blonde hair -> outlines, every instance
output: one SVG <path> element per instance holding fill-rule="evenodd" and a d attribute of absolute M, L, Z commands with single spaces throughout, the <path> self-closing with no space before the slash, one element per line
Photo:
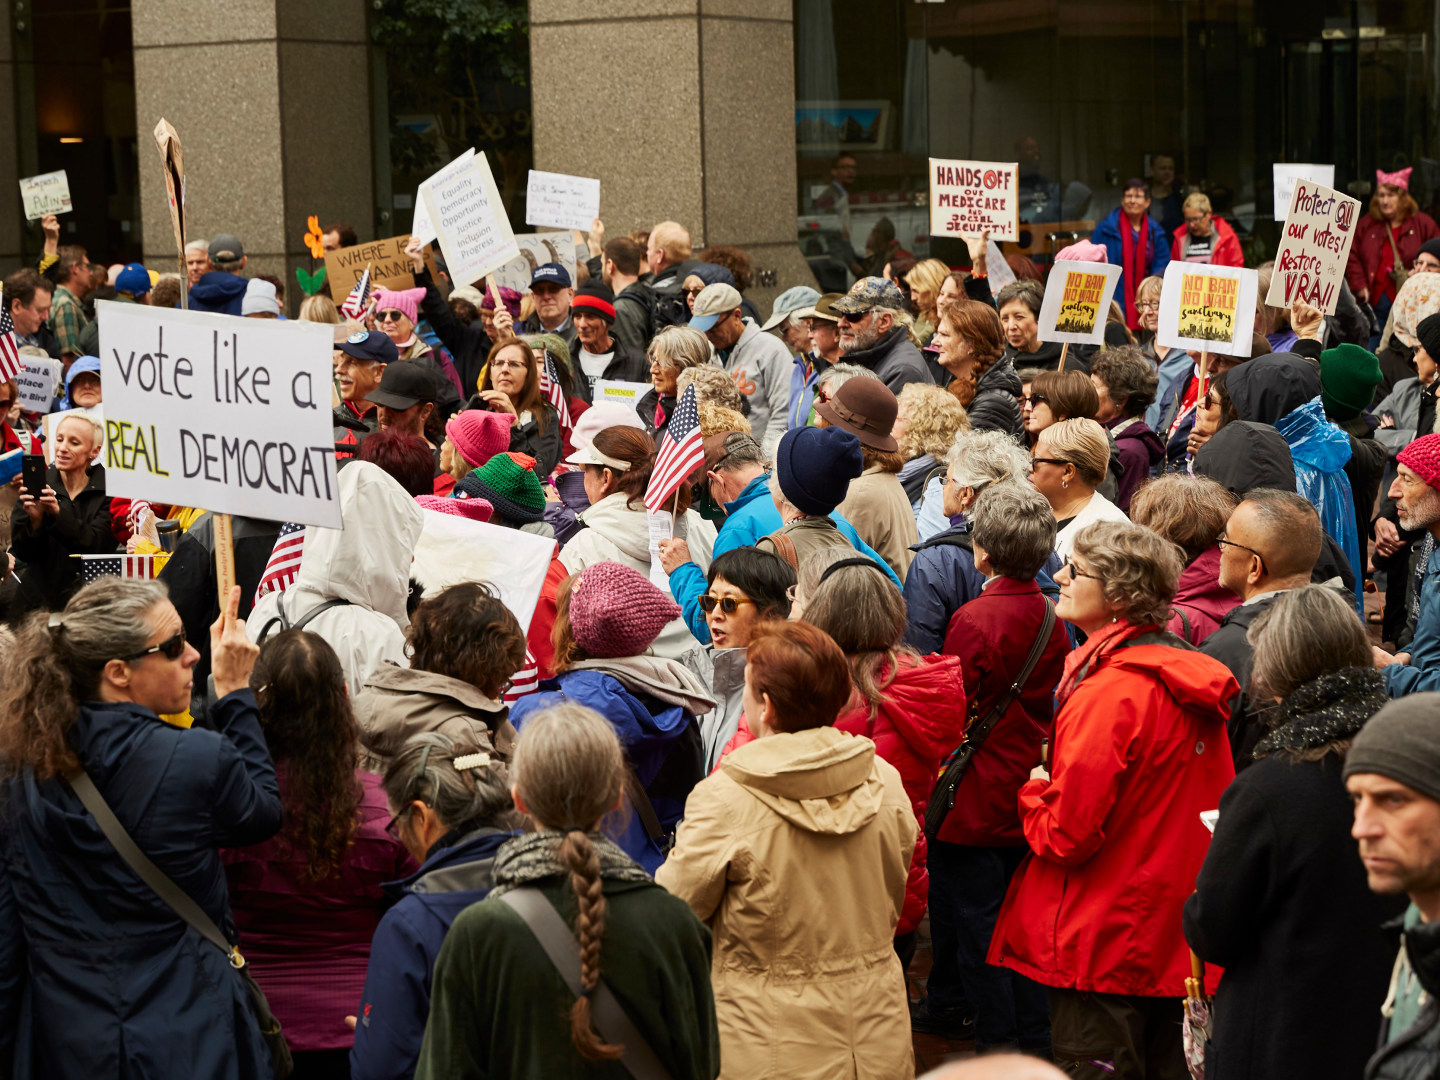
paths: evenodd
<path fill-rule="evenodd" d="M 339 324 L 344 321 L 334 302 L 329 296 L 322 294 L 306 297 L 299 309 L 298 320 L 329 324 Z"/>
<path fill-rule="evenodd" d="M 1147 297 L 1159 298 L 1163 289 L 1163 277 L 1153 275 L 1145 278 L 1137 285 L 1136 296 L 1137 301 Z"/>
<path fill-rule="evenodd" d="M 56 423 L 55 430 L 57 434 L 61 425 L 71 421 L 81 422 L 89 426 L 91 433 L 91 444 L 92 448 L 101 444 L 104 438 L 104 426 L 91 415 L 82 411 L 77 411 L 65 416 Z"/>
<path fill-rule="evenodd" d="M 655 225 L 649 235 L 649 240 L 664 253 L 667 259 L 677 263 L 690 258 L 693 254 L 692 239 L 687 229 L 675 221 L 664 221 Z"/>
<path fill-rule="evenodd" d="M 702 366 L 710 362 L 713 350 L 704 334 L 687 326 L 677 326 L 664 327 L 650 342 L 646 354 L 647 361 L 658 364 L 664 370 L 675 371 Z M 677 384 L 677 394 L 681 392 Z"/>
<path fill-rule="evenodd" d="M 1208 215 L 1212 213 L 1212 206 L 1209 199 L 1204 193 L 1197 191 L 1187 196 L 1184 201 L 1182 209 L 1197 209 Z"/>
<path fill-rule="evenodd" d="M 913 288 L 917 286 L 930 291 L 936 299 L 932 303 L 938 304 L 938 296 L 946 278 L 951 274 L 946 264 L 935 258 L 927 258 L 914 266 L 905 276 L 904 280 Z M 921 312 L 922 316 L 928 315 L 935 308 L 931 307 Z"/>
<path fill-rule="evenodd" d="M 1106 602 L 1135 624 L 1163 626 L 1167 623 L 1179 576 L 1183 568 L 1181 549 L 1149 529 L 1129 522 L 1101 521 L 1085 527 L 1076 535 L 1073 552 L 1086 560 L 1091 576 L 1099 581 Z"/>
<path fill-rule="evenodd" d="M 744 399 L 732 376 L 722 368 L 707 361 L 697 366 L 683 368 L 676 379 L 676 395 L 682 394 L 687 386 L 693 384 L 696 389 L 696 398 L 701 406 L 709 402 L 738 412 L 742 411 Z"/>
<path fill-rule="evenodd" d="M 898 407 L 905 420 L 905 429 L 899 443 L 901 456 L 906 460 L 929 453 L 938 460 L 943 460 L 958 433 L 969 429 L 970 425 L 965 408 L 947 389 L 932 385 L 913 382 L 905 385 L 898 396 Z"/>
<path fill-rule="evenodd" d="M 736 410 L 708 401 L 701 401 L 698 407 L 699 419 L 702 436 L 708 436 L 725 432 L 737 432 L 752 433 L 752 425 L 746 417 Z"/>
<path fill-rule="evenodd" d="M 1074 466 L 1080 479 L 1092 487 L 1099 485 L 1105 478 L 1109 462 L 1109 442 L 1104 428 L 1096 420 L 1085 418 L 1072 418 L 1055 423 L 1040 433 L 1053 452 L 1068 459 Z"/>

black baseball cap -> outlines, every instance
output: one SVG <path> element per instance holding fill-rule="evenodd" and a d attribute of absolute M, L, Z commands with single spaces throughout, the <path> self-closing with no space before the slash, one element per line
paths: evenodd
<path fill-rule="evenodd" d="M 434 403 L 437 397 L 434 378 L 430 372 L 420 365 L 409 361 L 397 361 L 387 365 L 382 375 L 380 385 L 365 399 L 371 403 L 389 408 L 403 410 L 422 402 Z"/>
<path fill-rule="evenodd" d="M 335 341 L 334 347 L 357 359 L 368 362 L 390 364 L 399 362 L 398 351 L 394 343 L 387 335 L 380 331 L 359 330 Z"/>

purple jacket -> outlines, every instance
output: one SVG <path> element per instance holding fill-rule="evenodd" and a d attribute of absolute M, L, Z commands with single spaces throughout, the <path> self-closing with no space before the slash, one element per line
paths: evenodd
<path fill-rule="evenodd" d="M 1107 424 L 1116 444 L 1120 461 L 1123 467 L 1123 474 L 1118 483 L 1116 505 L 1128 515 L 1131 499 L 1137 489 L 1151 477 L 1153 468 L 1163 462 L 1165 457 L 1165 445 L 1156 433 L 1139 417 L 1132 420 L 1118 419 Z"/>

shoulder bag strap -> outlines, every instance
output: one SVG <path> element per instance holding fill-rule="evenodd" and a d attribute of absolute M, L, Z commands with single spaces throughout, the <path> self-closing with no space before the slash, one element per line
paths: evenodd
<path fill-rule="evenodd" d="M 665 834 L 648 794 L 640 783 L 638 777 L 631 766 L 626 765 L 623 781 L 624 791 L 640 819 L 650 839 L 658 844 L 663 851 L 667 846 L 664 841 Z"/>
<path fill-rule="evenodd" d="M 798 554 L 792 540 L 788 536 L 777 530 L 763 539 L 769 540 L 775 549 L 775 553 L 793 569 L 798 571 Z"/>
<path fill-rule="evenodd" d="M 967 733 L 966 740 L 976 751 L 1000 719 L 1022 691 L 1051 637 L 1056 620 L 1054 605 L 1042 595 L 1045 607 L 1039 632 L 1022 667 L 1013 681 L 987 715 Z"/>
<path fill-rule="evenodd" d="M 310 622 L 324 612 L 336 607 L 349 605 L 351 601 L 341 598 L 333 598 L 315 606 L 293 623 L 288 625 L 286 629 L 302 629 Z M 283 604 L 281 608 L 283 613 Z"/>
<path fill-rule="evenodd" d="M 497 898 L 522 917 L 551 962 L 577 998 L 581 995 L 581 969 L 578 944 L 575 935 L 555 908 L 539 889 L 530 886 L 506 890 Z M 636 1080 L 670 1080 L 670 1074 L 601 978 L 590 995 L 592 1016 L 596 1029 L 606 1041 L 624 1046 L 621 1063 Z"/>

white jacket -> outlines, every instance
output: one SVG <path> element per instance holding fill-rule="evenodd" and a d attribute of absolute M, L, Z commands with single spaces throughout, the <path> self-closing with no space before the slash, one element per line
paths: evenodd
<path fill-rule="evenodd" d="M 256 642 L 267 623 L 279 616 L 281 607 L 292 624 L 321 603 L 338 598 L 349 602 L 322 612 L 303 627 L 327 641 L 338 655 L 352 699 L 361 692 L 369 675 L 386 661 L 409 667 L 404 653 L 409 575 L 414 549 L 423 527 L 423 511 L 399 484 L 375 464 L 354 460 L 339 471 L 338 484 L 343 526 L 340 530 L 308 527 L 297 581 L 284 591 L 267 593 L 255 606 L 247 625 L 247 636 Z M 278 623 L 270 629 L 271 636 L 281 631 Z"/>
<path fill-rule="evenodd" d="M 569 576 L 593 563 L 605 561 L 620 562 L 649 577 L 651 567 L 647 513 L 642 504 L 631 510 L 624 492 L 615 492 L 578 515 L 586 527 L 577 532 L 561 550 L 558 557 Z M 686 541 L 692 560 L 704 571 L 708 571 L 716 532 L 715 526 L 693 510 L 688 510 L 675 522 L 674 537 Z M 652 647 L 655 655 L 678 660 L 698 644 L 682 617 L 666 625 Z"/>
<path fill-rule="evenodd" d="M 1116 506 L 1098 492 L 1094 492 L 1090 501 L 1066 526 L 1057 533 L 1055 550 L 1062 561 L 1067 560 L 1072 552 L 1077 533 L 1095 522 L 1104 521 L 1129 522 L 1128 517 Z"/>
<path fill-rule="evenodd" d="M 777 337 L 762 331 L 754 321 L 746 318 L 741 336 L 731 350 L 724 366 L 748 401 L 752 433 L 768 460 L 773 460 L 779 442 L 786 430 L 794 359 L 787 345 Z"/>

